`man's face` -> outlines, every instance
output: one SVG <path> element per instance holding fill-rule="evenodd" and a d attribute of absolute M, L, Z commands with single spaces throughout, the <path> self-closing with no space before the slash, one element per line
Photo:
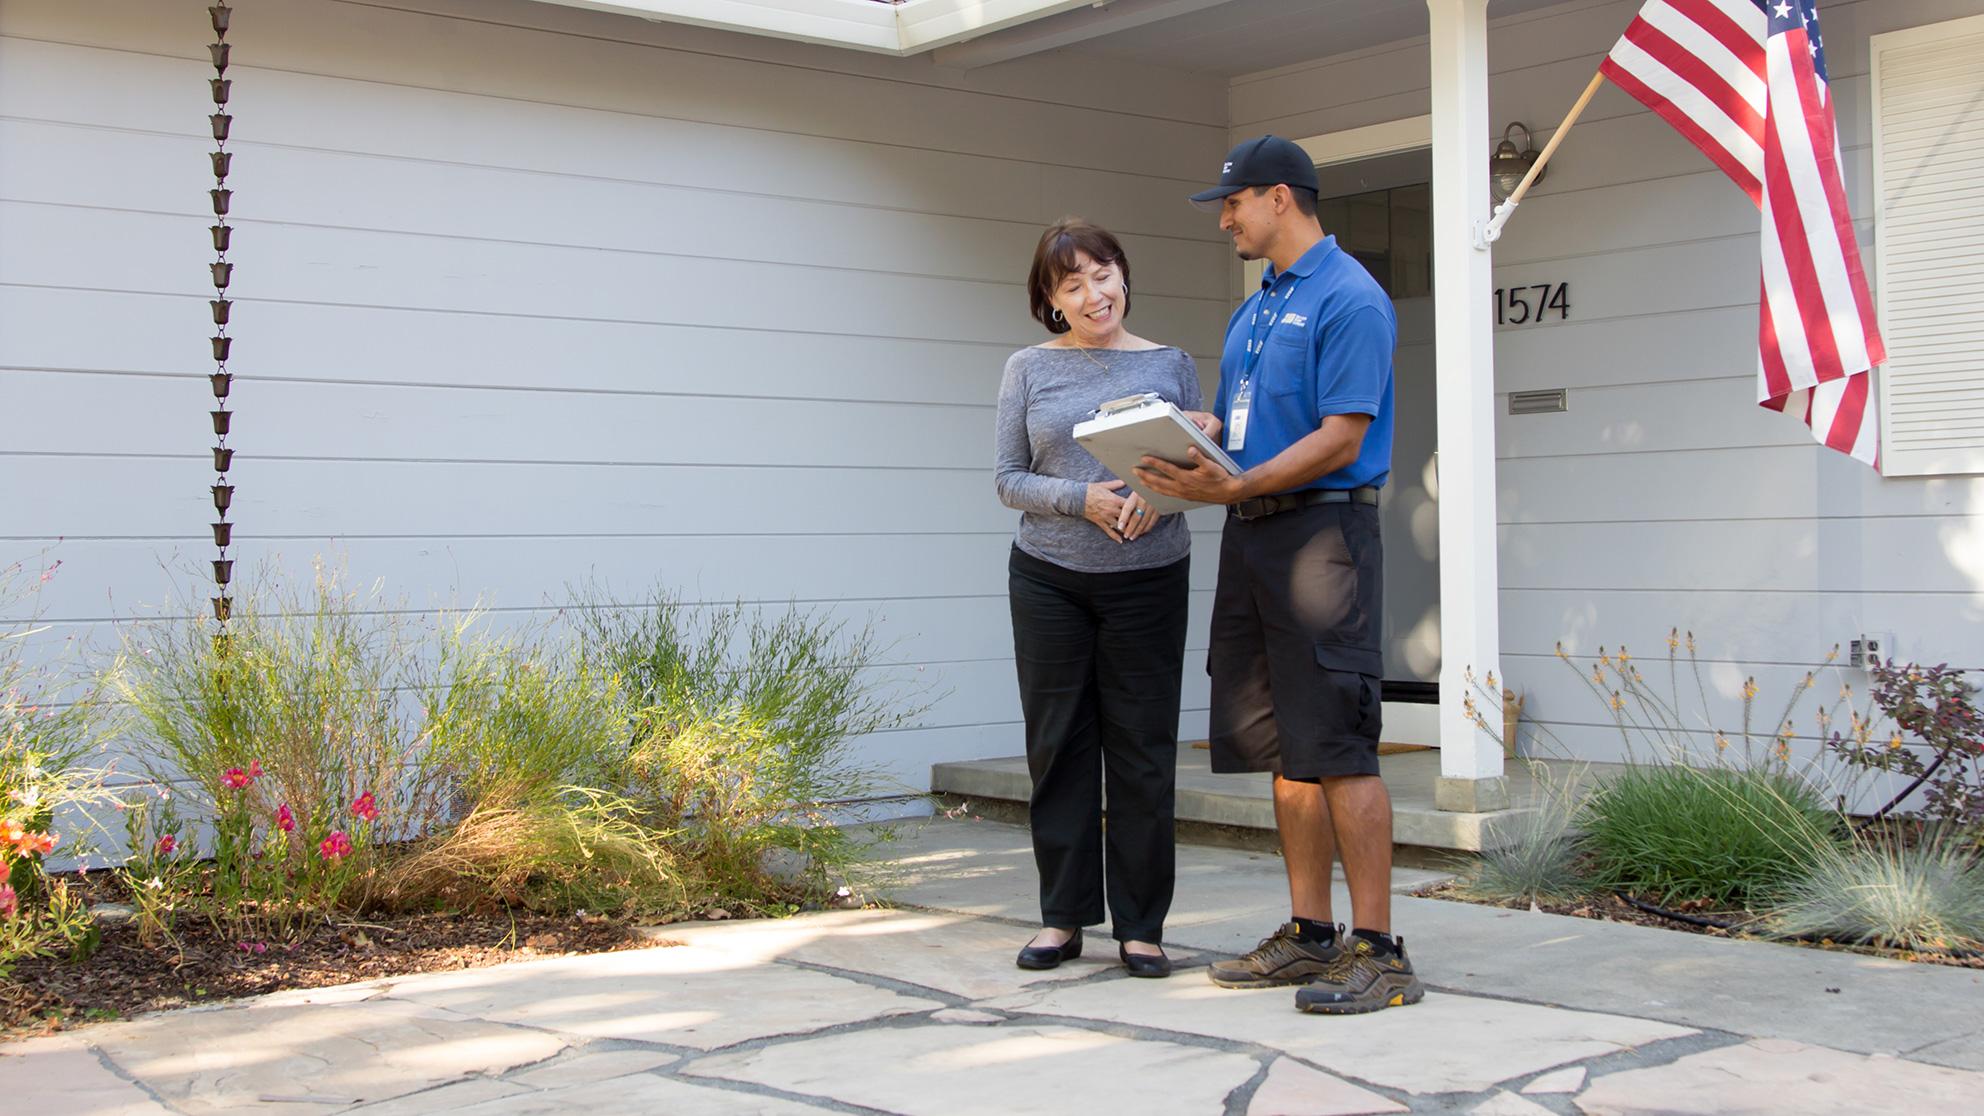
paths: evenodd
<path fill-rule="evenodd" d="M 1264 258 L 1278 228 L 1279 216 L 1276 209 L 1274 189 L 1257 194 L 1255 188 L 1249 187 L 1240 190 L 1224 199 L 1220 217 L 1220 228 L 1232 237 L 1236 253 L 1243 261 Z"/>

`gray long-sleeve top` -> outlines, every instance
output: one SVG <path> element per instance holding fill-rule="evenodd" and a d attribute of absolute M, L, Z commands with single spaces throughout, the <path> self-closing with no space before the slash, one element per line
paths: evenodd
<path fill-rule="evenodd" d="M 996 407 L 995 480 L 1000 501 L 1023 512 L 1015 545 L 1030 555 L 1079 572 L 1109 572 L 1156 568 L 1179 560 L 1190 551 L 1190 535 L 1181 514 L 1168 516 L 1141 538 L 1117 544 L 1083 516 L 1088 484 L 1118 479 L 1072 438 L 1073 426 L 1087 419 L 1103 402 L 1150 391 L 1186 410 L 1202 410 L 1202 394 L 1193 360 L 1181 350 L 1169 347 L 1146 350 L 1081 350 L 1035 347 L 1018 350 L 1007 361 Z"/>

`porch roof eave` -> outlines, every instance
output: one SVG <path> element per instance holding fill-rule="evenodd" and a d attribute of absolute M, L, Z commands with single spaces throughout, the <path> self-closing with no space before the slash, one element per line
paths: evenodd
<path fill-rule="evenodd" d="M 541 3 L 602 11 L 662 22 L 671 22 L 896 56 L 910 56 L 970 40 L 1045 17 L 1089 6 L 1092 0 L 904 0 L 898 4 L 882 0 L 536 0 Z"/>

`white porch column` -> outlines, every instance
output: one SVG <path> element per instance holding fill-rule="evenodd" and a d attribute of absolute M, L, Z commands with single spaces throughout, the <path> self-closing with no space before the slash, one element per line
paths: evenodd
<path fill-rule="evenodd" d="M 1441 777 L 1435 798 L 1441 809 L 1472 813 L 1507 807 L 1502 750 L 1466 717 L 1462 700 L 1474 691 L 1465 674 L 1500 679 L 1492 313 L 1493 285 L 1490 253 L 1473 246 L 1473 228 L 1489 216 L 1488 142 L 1491 137 L 1486 17 L 1489 0 L 1427 0 L 1430 13 L 1433 261 L 1435 308 L 1441 648 L 1440 729 Z M 1493 722 L 1496 705 L 1478 697 Z"/>

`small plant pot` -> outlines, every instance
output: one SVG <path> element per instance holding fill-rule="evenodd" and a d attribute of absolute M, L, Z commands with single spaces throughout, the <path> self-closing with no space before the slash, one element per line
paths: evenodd
<path fill-rule="evenodd" d="M 215 373 L 210 375 L 210 382 L 215 398 L 222 400 L 227 398 L 231 387 L 232 373 Z"/>
<path fill-rule="evenodd" d="M 212 451 L 215 473 L 226 473 L 231 466 L 231 460 L 234 452 L 231 448 L 214 447 Z M 226 545 L 224 542 L 216 545 Z"/>
<path fill-rule="evenodd" d="M 212 524 L 213 536 L 216 547 L 225 548 L 231 545 L 231 538 L 232 524 L 223 521 Z"/>
<path fill-rule="evenodd" d="M 210 121 L 213 139 L 223 142 L 228 139 L 231 126 L 232 115 L 224 113 L 210 114 Z"/>
<path fill-rule="evenodd" d="M 217 36 L 224 36 L 228 29 L 232 9 L 225 5 L 215 5 L 208 8 L 210 15 L 212 26 Z"/>
<path fill-rule="evenodd" d="M 228 434 L 231 423 L 231 413 L 221 408 L 211 412 L 214 432 L 217 437 L 223 437 Z"/>
<path fill-rule="evenodd" d="M 229 322 L 231 307 L 231 301 L 224 299 L 210 300 L 214 324 L 218 326 L 226 326 Z"/>
<path fill-rule="evenodd" d="M 231 338 L 217 335 L 211 338 L 213 357 L 216 361 L 224 362 L 229 359 L 229 354 L 231 350 Z"/>
<path fill-rule="evenodd" d="M 217 262 L 210 265 L 213 283 L 217 289 L 224 290 L 230 285 L 233 266 L 230 262 Z"/>
<path fill-rule="evenodd" d="M 219 514 L 225 515 L 230 508 L 234 486 L 223 484 L 212 485 L 214 506 Z"/>
<path fill-rule="evenodd" d="M 209 45 L 210 58 L 217 72 L 224 74 L 229 64 L 230 46 L 224 42 L 217 42 Z"/>

